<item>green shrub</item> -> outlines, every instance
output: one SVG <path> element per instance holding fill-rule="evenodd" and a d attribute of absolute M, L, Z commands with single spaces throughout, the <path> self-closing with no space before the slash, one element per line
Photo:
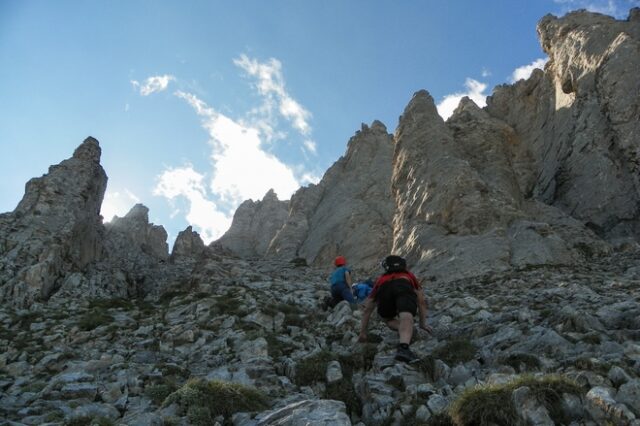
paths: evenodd
<path fill-rule="evenodd" d="M 455 400 L 450 409 L 450 414 L 456 425 L 489 425 L 492 423 L 499 425 L 517 425 L 518 419 L 513 402 L 511 398 L 511 392 L 507 387 L 494 385 L 492 386 L 468 388 Z"/>
<path fill-rule="evenodd" d="M 500 359 L 501 363 L 513 367 L 516 371 L 521 373 L 527 370 L 535 369 L 539 369 L 541 367 L 541 363 L 539 359 L 532 355 L 524 353 L 514 353 Z"/>
<path fill-rule="evenodd" d="M 351 380 L 344 377 L 342 380 L 327 385 L 325 392 L 324 398 L 341 401 L 345 403 L 348 415 L 350 416 L 354 414 L 360 416 L 362 413 L 362 404 L 357 395 L 357 393 Z"/>
<path fill-rule="evenodd" d="M 583 342 L 591 344 L 598 345 L 601 343 L 601 337 L 599 333 L 591 333 L 586 335 L 585 335 L 582 340 Z"/>
<path fill-rule="evenodd" d="M 367 344 L 358 345 L 358 348 L 348 355 L 342 355 L 338 357 L 338 361 L 340 362 L 344 376 L 351 377 L 353 373 L 358 370 L 367 370 L 372 367 L 375 356 L 377 352 L 377 348 L 375 344 Z"/>
<path fill-rule="evenodd" d="M 103 309 L 96 308 L 86 312 L 80 319 L 78 323 L 79 328 L 84 331 L 89 331 L 94 329 L 100 326 L 107 325 L 113 321 L 113 317 L 105 312 Z"/>
<path fill-rule="evenodd" d="M 161 405 L 167 397 L 178 389 L 178 386 L 172 381 L 165 381 L 164 383 L 153 385 L 147 386 L 145 389 L 145 395 L 150 398 L 155 405 Z"/>
<path fill-rule="evenodd" d="M 268 345 L 268 352 L 269 356 L 276 358 L 285 355 L 291 354 L 295 348 L 291 343 L 278 339 L 277 335 L 271 334 L 267 334 L 264 336 Z"/>
<path fill-rule="evenodd" d="M 289 261 L 296 267 L 307 267 L 308 265 L 306 259 L 301 257 L 297 257 Z"/>
<path fill-rule="evenodd" d="M 427 356 L 422 358 L 414 364 L 415 369 L 416 368 L 432 380 L 435 380 L 435 358 L 432 356 Z"/>
<path fill-rule="evenodd" d="M 222 295 L 216 297 L 216 301 L 217 307 L 221 313 L 228 315 L 233 315 L 240 316 L 246 314 L 246 309 L 242 301 L 236 293 L 230 291 Z"/>
<path fill-rule="evenodd" d="M 24 330 L 29 330 L 32 323 L 37 321 L 42 318 L 42 314 L 39 312 L 28 312 L 18 316 L 16 319 L 15 319 L 19 327 Z"/>
<path fill-rule="evenodd" d="M 119 309 L 130 310 L 134 308 L 134 304 L 130 301 L 126 299 L 118 298 L 112 299 L 94 299 L 89 302 L 89 309 L 98 309 L 102 310 L 115 309 Z"/>
<path fill-rule="evenodd" d="M 434 350 L 432 354 L 434 358 L 439 359 L 451 366 L 469 361 L 474 358 L 478 348 L 467 339 L 463 338 L 457 338 L 448 342 L 443 346 Z"/>
<path fill-rule="evenodd" d="M 174 298 L 178 297 L 185 296 L 187 293 L 183 291 L 169 291 L 164 293 L 163 293 L 158 300 L 159 303 L 165 306 L 168 306 Z"/>
<path fill-rule="evenodd" d="M 64 419 L 64 413 L 61 411 L 52 411 L 45 415 L 44 420 L 49 423 L 58 422 L 62 422 Z"/>
<path fill-rule="evenodd" d="M 185 411 L 191 423 L 198 426 L 215 424 L 214 419 L 219 416 L 223 416 L 228 420 L 233 413 L 240 412 L 247 412 L 263 410 L 268 407 L 267 397 L 259 390 L 238 384 L 219 381 L 207 381 L 200 379 L 193 379 L 167 397 L 164 402 L 164 406 L 176 403 Z"/>
<path fill-rule="evenodd" d="M 298 386 L 307 386 L 319 381 L 323 381 L 325 379 L 326 369 L 329 362 L 335 358 L 330 352 L 325 350 L 320 352 L 301 361 L 296 365 L 295 382 Z"/>
<path fill-rule="evenodd" d="M 435 414 L 430 417 L 424 426 L 456 426 L 451 417 L 447 412 L 440 412 L 442 413 Z"/>
<path fill-rule="evenodd" d="M 557 424 L 567 424 L 570 419 L 565 419 L 562 407 L 562 397 L 564 393 L 583 395 L 584 391 L 575 383 L 562 376 L 555 375 L 536 377 L 529 375 L 524 375 L 506 384 L 482 386 L 466 389 L 453 403 L 448 411 L 455 424 L 462 425 L 517 424 L 519 420 L 512 398 L 512 392 L 521 387 L 525 386 L 529 388 L 533 397 L 547 409 L 552 420 Z"/>

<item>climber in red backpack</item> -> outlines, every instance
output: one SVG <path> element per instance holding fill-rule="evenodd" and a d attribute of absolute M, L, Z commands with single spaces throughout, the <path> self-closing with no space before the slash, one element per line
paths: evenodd
<path fill-rule="evenodd" d="M 426 324 L 427 310 L 427 304 L 421 287 L 416 277 L 406 269 L 406 261 L 402 257 L 390 255 L 381 263 L 385 271 L 377 280 L 371 293 L 364 303 L 364 309 L 359 337 L 359 342 L 367 342 L 367 328 L 371 313 L 376 306 L 378 313 L 386 322 L 389 327 L 399 332 L 399 342 L 395 359 L 403 362 L 412 363 L 420 360 L 409 348 L 413 332 L 413 319 L 417 312 L 419 316 L 419 327 L 431 334 L 432 328 Z"/>

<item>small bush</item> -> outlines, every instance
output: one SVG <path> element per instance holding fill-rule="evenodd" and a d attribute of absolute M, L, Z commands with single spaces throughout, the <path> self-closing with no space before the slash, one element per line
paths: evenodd
<path fill-rule="evenodd" d="M 555 375 L 551 375 L 540 378 L 536 378 L 531 376 L 524 376 L 517 380 L 511 385 L 513 390 L 522 386 L 527 386 L 538 401 L 543 404 L 548 411 L 551 418 L 557 424 L 568 424 L 571 420 L 564 418 L 564 412 L 562 408 L 562 395 L 565 393 L 579 395 L 583 395 L 584 391 L 578 384 L 561 376 Z"/>
<path fill-rule="evenodd" d="M 264 337 L 267 342 L 268 346 L 268 352 L 269 356 L 276 358 L 277 357 L 290 354 L 296 348 L 289 343 L 285 341 L 278 339 L 276 335 L 272 334 L 266 334 Z"/>
<path fill-rule="evenodd" d="M 223 416 L 228 420 L 233 413 L 240 412 L 247 412 L 263 410 L 268 407 L 267 397 L 259 390 L 238 384 L 219 381 L 207 381 L 200 379 L 193 379 L 167 397 L 164 402 L 164 406 L 176 403 L 185 411 L 191 423 L 200 426 L 215 424 L 214 419 L 219 416 Z"/>
<path fill-rule="evenodd" d="M 462 425 L 488 425 L 493 423 L 500 425 L 515 425 L 519 421 L 511 397 L 511 390 L 502 386 L 488 386 L 486 387 L 467 388 L 452 405 L 450 410 L 450 414 L 455 424 Z"/>
<path fill-rule="evenodd" d="M 439 359 L 451 366 L 469 361 L 474 359 L 477 350 L 476 346 L 467 339 L 463 338 L 458 338 L 452 340 L 441 347 L 433 351 L 432 355 L 434 358 Z"/>
<path fill-rule="evenodd" d="M 307 386 L 319 381 L 323 381 L 325 379 L 326 369 L 328 364 L 333 358 L 330 352 L 326 351 L 322 351 L 312 356 L 306 358 L 296 365 L 295 382 L 298 386 Z"/>
<path fill-rule="evenodd" d="M 237 294 L 232 292 L 228 292 L 225 294 L 216 297 L 217 307 L 221 313 L 228 315 L 234 315 L 238 316 L 246 314 L 246 309 L 242 301 L 238 298 Z"/>
<path fill-rule="evenodd" d="M 427 356 L 422 358 L 416 363 L 414 365 L 416 368 L 432 380 L 435 380 L 435 358 L 431 356 Z"/>
<path fill-rule="evenodd" d="M 508 365 L 515 369 L 516 371 L 521 373 L 528 370 L 534 369 L 538 369 L 541 367 L 541 363 L 539 359 L 533 355 L 522 353 L 514 353 L 500 359 L 500 363 Z"/>
<path fill-rule="evenodd" d="M 584 336 L 582 340 L 583 342 L 591 344 L 598 345 L 601 343 L 601 337 L 599 333 L 592 333 Z"/>
<path fill-rule="evenodd" d="M 307 267 L 308 265 L 306 259 L 301 257 L 297 257 L 289 261 L 296 267 Z"/>
<path fill-rule="evenodd" d="M 44 420 L 49 423 L 58 422 L 62 422 L 64 419 L 64 413 L 61 411 L 52 411 L 45 415 Z"/>
<path fill-rule="evenodd" d="M 584 391 L 575 383 L 561 376 L 554 375 L 539 377 L 526 375 L 506 384 L 498 385 L 481 386 L 466 389 L 450 407 L 449 413 L 455 424 L 466 425 L 487 425 L 492 423 L 509 425 L 518 423 L 519 419 L 512 398 L 512 393 L 517 389 L 524 386 L 528 387 L 533 397 L 547 409 L 552 420 L 557 424 L 567 424 L 569 419 L 565 419 L 562 407 L 562 397 L 564 393 L 583 395 Z"/>
<path fill-rule="evenodd" d="M 440 412 L 442 413 L 435 414 L 430 417 L 424 426 L 456 426 L 451 417 L 447 412 Z"/>
<path fill-rule="evenodd" d="M 337 382 L 327 385 L 324 397 L 327 399 L 337 400 L 345 403 L 348 415 L 351 416 L 355 414 L 359 416 L 362 414 L 362 404 L 354 388 L 353 383 L 348 379 L 344 378 Z"/>
<path fill-rule="evenodd" d="M 96 308 L 86 312 L 80 319 L 78 323 L 79 328 L 84 331 L 89 331 L 94 329 L 100 326 L 107 325 L 113 321 L 113 317 L 105 312 L 104 310 Z"/>
<path fill-rule="evenodd" d="M 170 305 L 171 301 L 176 297 L 185 296 L 187 293 L 183 291 L 169 291 L 164 293 L 163 293 L 158 300 L 160 304 L 166 306 Z"/>
<path fill-rule="evenodd" d="M 134 308 L 134 304 L 130 301 L 125 299 L 119 298 L 112 299 L 94 299 L 89 302 L 89 309 L 98 309 L 102 310 L 115 309 L 119 309 L 130 310 Z"/>
<path fill-rule="evenodd" d="M 578 358 L 574 361 L 574 365 L 577 369 L 582 370 L 587 370 L 595 372 L 601 374 L 606 375 L 610 369 L 612 365 L 609 363 L 593 358 L 581 357 L 583 358 Z"/>
<path fill-rule="evenodd" d="M 371 368 L 377 351 L 376 345 L 372 344 L 359 345 L 358 349 L 348 355 L 339 356 L 338 359 L 341 365 L 343 373 L 346 377 L 351 377 L 353 373 L 358 370 L 367 370 Z"/>
<path fill-rule="evenodd" d="M 160 406 L 167 397 L 171 394 L 177 390 L 178 386 L 174 382 L 170 381 L 167 381 L 161 384 L 147 386 L 145 389 L 145 395 L 151 399 L 154 404 Z"/>
<path fill-rule="evenodd" d="M 27 313 L 20 315 L 16 318 L 17 323 L 20 328 L 24 330 L 29 330 L 32 323 L 37 321 L 42 318 L 42 314 L 38 312 L 27 312 Z"/>

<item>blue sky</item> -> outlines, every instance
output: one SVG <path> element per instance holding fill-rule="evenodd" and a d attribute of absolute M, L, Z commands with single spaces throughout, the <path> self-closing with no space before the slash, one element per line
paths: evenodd
<path fill-rule="evenodd" d="M 0 212 L 13 210 L 23 195 L 26 180 L 46 173 L 48 166 L 69 157 L 77 145 L 90 135 L 101 141 L 102 163 L 110 179 L 102 212 L 107 221 L 115 214 L 123 216 L 136 201 L 150 207 L 150 220 L 167 228 L 170 242 L 190 223 L 209 243 L 225 231 L 238 204 L 245 199 L 260 199 L 270 187 L 284 200 L 298 187 L 318 180 L 327 168 L 343 154 L 348 140 L 363 123 L 381 120 L 392 133 L 403 110 L 415 91 L 427 88 L 438 104 L 442 115 L 446 117 L 465 93 L 481 105 L 494 86 L 527 76 L 534 66 L 542 67 L 546 58 L 536 39 L 535 23 L 547 13 L 559 15 L 581 7 L 626 19 L 630 7 L 640 6 L 640 0 L 367 1 L 363 0 L 285 1 L 54 1 L 0 0 Z"/>

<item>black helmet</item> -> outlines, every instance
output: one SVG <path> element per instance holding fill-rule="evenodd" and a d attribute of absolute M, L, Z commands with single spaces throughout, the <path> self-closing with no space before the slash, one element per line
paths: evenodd
<path fill-rule="evenodd" d="M 390 255 L 385 258 L 382 262 L 382 266 L 387 273 L 394 272 L 399 272 L 406 271 L 406 260 L 399 256 L 394 255 Z"/>

